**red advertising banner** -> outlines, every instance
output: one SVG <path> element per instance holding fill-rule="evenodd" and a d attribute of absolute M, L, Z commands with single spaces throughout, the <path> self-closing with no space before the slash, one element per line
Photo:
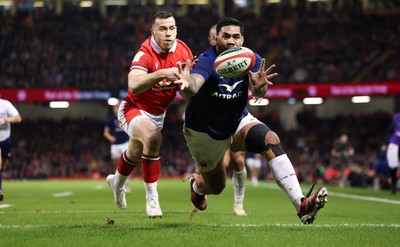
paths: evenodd
<path fill-rule="evenodd" d="M 99 90 L 86 91 L 78 89 L 72 88 L 67 89 L 0 89 L 0 97 L 8 100 L 12 102 L 39 102 L 62 101 L 74 101 L 97 100 L 106 100 L 112 96 L 110 91 L 97 91 Z"/>
<path fill-rule="evenodd" d="M 343 97 L 362 96 L 366 95 L 371 96 L 378 96 L 395 95 L 400 94 L 400 82 L 392 82 L 390 83 L 374 83 L 352 84 L 312 84 L 290 85 L 273 85 L 269 87 L 267 92 L 265 98 L 294 98 L 317 97 L 327 98 L 330 97 Z"/>
<path fill-rule="evenodd" d="M 383 96 L 396 95 L 400 94 L 400 82 L 379 82 L 375 83 L 351 84 L 310 84 L 288 85 L 273 85 L 268 88 L 265 98 L 272 99 L 282 99 L 295 98 L 300 99 L 308 97 L 320 97 L 324 98 L 335 97 L 347 97 L 368 95 L 369 96 Z M 74 88 L 67 89 L 0 89 L 0 97 L 15 102 L 38 102 L 61 101 L 76 101 L 99 100 L 106 100 L 113 95 L 110 91 L 88 90 L 82 90 Z M 126 90 L 121 90 L 118 96 L 115 97 L 123 98 L 126 94 Z M 182 97 L 178 94 L 176 100 L 182 100 Z"/>

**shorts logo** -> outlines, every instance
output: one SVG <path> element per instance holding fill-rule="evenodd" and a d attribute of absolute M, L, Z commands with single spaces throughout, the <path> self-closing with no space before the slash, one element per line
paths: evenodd
<path fill-rule="evenodd" d="M 207 163 L 204 161 L 203 160 L 200 164 L 200 166 L 204 168 L 207 167 Z"/>
<path fill-rule="evenodd" d="M 167 86 L 171 84 L 172 82 L 173 81 L 168 81 L 168 79 L 164 78 L 163 80 L 159 82 L 159 85 L 162 86 Z"/>

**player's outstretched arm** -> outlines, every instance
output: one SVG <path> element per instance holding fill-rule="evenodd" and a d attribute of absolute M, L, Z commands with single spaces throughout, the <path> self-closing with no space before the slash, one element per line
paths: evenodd
<path fill-rule="evenodd" d="M 133 69 L 129 72 L 128 77 L 128 86 L 129 90 L 133 93 L 139 93 L 143 92 L 152 87 L 156 84 L 165 79 L 170 81 L 174 81 L 178 79 L 176 75 L 178 71 L 178 68 L 174 67 L 172 68 L 162 69 L 149 73 L 139 69 Z"/>
<path fill-rule="evenodd" d="M 187 60 L 187 61 L 184 66 L 181 64 L 178 65 L 178 73 L 176 76 L 180 78 L 176 81 L 173 83 L 179 84 L 181 85 L 181 89 L 180 93 L 183 98 L 188 101 L 195 95 L 204 83 L 205 81 L 203 77 L 201 75 L 197 74 L 190 74 L 190 72 L 197 61 L 197 59 L 195 60 Z"/>
<path fill-rule="evenodd" d="M 275 65 L 274 64 L 269 67 L 266 70 L 265 65 L 265 58 L 263 58 L 262 61 L 260 68 L 257 72 L 249 72 L 250 83 L 252 95 L 255 97 L 260 98 L 264 97 L 265 94 L 269 85 L 273 85 L 273 84 L 270 80 L 278 75 L 278 73 L 274 72 L 273 74 L 272 71 L 275 67 Z"/>

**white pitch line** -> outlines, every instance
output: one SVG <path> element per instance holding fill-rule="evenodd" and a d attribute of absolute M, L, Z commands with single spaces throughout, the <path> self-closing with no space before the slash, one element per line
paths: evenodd
<path fill-rule="evenodd" d="M 371 197 L 355 195 L 342 193 L 332 192 L 328 192 L 328 194 L 334 196 L 344 198 L 348 198 L 360 200 L 370 201 L 386 203 L 391 204 L 395 204 L 400 205 L 400 201 L 388 199 L 382 198 Z"/>
<path fill-rule="evenodd" d="M 70 196 L 74 193 L 70 191 L 68 191 L 66 192 L 54 193 L 53 196 L 56 197 L 65 197 Z"/>
<path fill-rule="evenodd" d="M 343 228 L 359 228 L 363 227 L 378 228 L 386 228 L 384 227 L 393 228 L 400 228 L 400 224 L 362 224 L 364 223 L 358 224 L 312 224 L 308 225 L 300 224 L 282 224 L 279 223 L 275 224 L 199 224 L 196 226 L 218 227 L 229 227 L 234 228 L 238 227 L 243 228 L 250 228 L 271 227 L 285 227 L 289 228 L 298 227 L 329 228 L 334 228 L 338 227 Z"/>
<path fill-rule="evenodd" d="M 323 224 L 319 225 L 317 224 L 313 225 L 293 224 L 280 224 L 275 224 L 196 224 L 196 226 L 213 227 L 238 228 L 261 228 L 266 227 L 289 228 L 302 228 L 306 227 L 315 228 L 400 228 L 400 224 Z M 35 225 L 30 224 L 28 225 L 0 225 L 0 229 L 19 229 L 42 228 L 52 228 L 56 226 L 59 227 L 71 228 L 78 227 L 95 227 L 98 225 L 94 224 L 89 225 L 87 224 L 76 224 L 54 225 L 47 225 L 43 224 Z M 124 225 L 124 228 L 141 228 L 152 227 L 146 224 L 136 225 Z"/>
<path fill-rule="evenodd" d="M 349 194 L 344 193 L 332 192 L 328 191 L 328 195 L 331 196 L 345 198 L 354 199 L 356 200 L 371 201 L 383 203 L 393 204 L 400 205 L 400 201 L 396 200 L 387 199 L 383 198 L 372 197 L 368 196 L 364 196 Z M 263 187 L 269 188 L 272 189 L 280 189 L 277 185 L 271 184 L 259 184 Z"/>
<path fill-rule="evenodd" d="M 0 204 L 0 208 L 7 208 L 13 206 L 12 204 Z"/>
<path fill-rule="evenodd" d="M 19 213 L 33 213 L 52 214 L 59 214 L 61 213 L 65 214 L 70 213 L 74 214 L 79 213 L 110 213 L 121 212 L 123 211 L 113 210 L 64 210 L 66 211 L 58 210 L 39 210 L 41 211 L 35 210 L 30 210 L 28 211 L 22 211 Z M 187 210 L 163 210 L 164 212 L 171 213 L 177 213 L 190 214 L 191 211 Z M 143 210 L 128 210 L 125 212 L 134 213 L 142 213 L 145 211 Z M 15 212 L 11 211 L 0 211 L 0 213 L 8 213 L 12 214 Z M 9 205 L 12 206 L 14 205 Z"/>

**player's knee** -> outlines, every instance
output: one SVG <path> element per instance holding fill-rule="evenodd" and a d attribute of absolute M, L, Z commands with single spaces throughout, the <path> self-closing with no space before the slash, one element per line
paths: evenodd
<path fill-rule="evenodd" d="M 250 128 L 247 134 L 246 139 L 246 150 L 252 152 L 262 154 L 266 152 L 268 157 L 271 158 L 284 154 L 284 152 L 280 144 L 280 140 L 277 134 L 269 129 L 265 124 L 257 124 Z"/>
<path fill-rule="evenodd" d="M 159 147 L 161 144 L 162 140 L 162 136 L 160 132 L 160 131 L 157 130 L 149 132 L 143 139 L 143 142 L 144 146 L 151 147 Z"/>

